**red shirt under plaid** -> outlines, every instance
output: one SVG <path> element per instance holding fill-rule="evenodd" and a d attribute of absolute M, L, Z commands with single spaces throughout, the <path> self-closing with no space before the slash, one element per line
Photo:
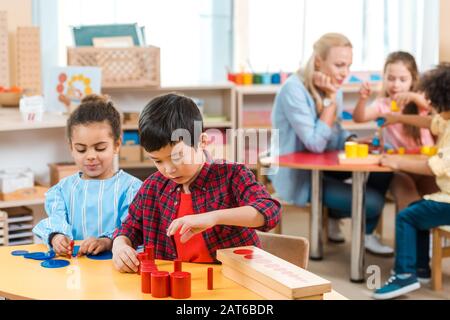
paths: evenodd
<path fill-rule="evenodd" d="M 246 206 L 251 206 L 264 216 L 264 225 L 256 229 L 263 231 L 267 231 L 274 228 L 279 223 L 281 207 L 279 202 L 271 197 L 264 187 L 256 181 L 253 173 L 241 164 L 218 161 L 211 163 L 205 163 L 198 176 L 190 185 L 194 214 Z M 114 237 L 125 236 L 130 239 L 134 248 L 142 244 L 153 243 L 155 247 L 155 259 L 173 260 L 177 258 L 175 243 L 166 233 L 170 224 L 176 217 L 180 202 L 181 186 L 157 172 L 146 179 L 130 206 L 128 215 L 120 228 L 115 232 Z M 216 250 L 226 248 L 251 245 L 260 246 L 260 242 L 255 230 L 251 228 L 222 225 L 217 225 L 206 230 L 202 234 L 211 256 L 216 260 Z"/>

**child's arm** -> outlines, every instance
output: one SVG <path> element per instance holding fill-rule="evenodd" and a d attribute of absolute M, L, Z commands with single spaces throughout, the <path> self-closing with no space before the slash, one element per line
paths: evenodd
<path fill-rule="evenodd" d="M 383 155 L 381 159 L 381 164 L 384 166 L 389 167 L 397 171 L 402 171 L 410 173 L 421 174 L 419 175 L 435 176 L 427 160 L 415 159 L 409 159 L 401 156 L 391 155 Z"/>
<path fill-rule="evenodd" d="M 33 232 L 46 243 L 49 247 L 54 249 L 56 254 L 63 255 L 70 254 L 70 241 L 72 238 L 72 231 L 70 226 L 66 219 L 67 215 L 66 207 L 60 185 L 58 184 L 49 190 L 46 195 L 45 206 L 45 210 L 48 216 L 48 218 L 42 220 L 33 228 Z"/>
<path fill-rule="evenodd" d="M 400 93 L 396 95 L 395 94 L 394 100 L 396 100 L 399 106 L 402 107 L 406 105 L 411 102 L 414 102 L 420 110 L 430 110 L 430 105 L 423 94 L 422 93 L 414 92 L 403 92 L 405 93 Z"/>
<path fill-rule="evenodd" d="M 410 115 L 399 115 L 389 114 L 385 114 L 381 116 L 386 119 L 384 126 L 387 126 L 392 124 L 399 123 L 416 126 L 417 127 L 430 129 L 433 117 L 432 116 Z"/>
<path fill-rule="evenodd" d="M 167 231 L 169 237 L 174 235 L 179 229 L 180 237 L 180 241 L 183 243 L 187 242 L 191 237 L 198 233 L 200 233 L 216 225 L 224 225 L 254 228 L 262 227 L 264 224 L 264 216 L 251 206 L 245 206 L 237 208 L 218 210 L 195 215 L 191 215 L 176 219 L 171 223 Z"/>
<path fill-rule="evenodd" d="M 378 118 L 379 114 L 378 110 L 374 107 L 370 107 L 366 108 L 366 105 L 371 93 L 370 85 L 367 83 L 363 83 L 360 90 L 360 96 L 356 106 L 353 112 L 353 120 L 358 123 L 361 122 L 365 122 L 372 121 Z"/>

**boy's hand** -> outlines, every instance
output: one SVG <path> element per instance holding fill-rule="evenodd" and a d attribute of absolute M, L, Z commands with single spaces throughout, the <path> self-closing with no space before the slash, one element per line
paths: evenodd
<path fill-rule="evenodd" d="M 381 158 L 381 165 L 387 167 L 391 168 L 397 171 L 400 169 L 400 164 L 402 160 L 403 159 L 399 156 L 395 155 L 383 155 Z"/>
<path fill-rule="evenodd" d="M 168 237 L 172 236 L 179 230 L 180 237 L 180 241 L 183 243 L 187 242 L 191 238 L 196 234 L 203 232 L 203 231 L 216 225 L 216 221 L 213 212 L 199 214 L 186 216 L 173 220 L 169 226 L 167 232 Z"/>
<path fill-rule="evenodd" d="M 92 237 L 85 239 L 81 244 L 78 253 L 79 256 L 83 255 L 88 254 L 96 255 L 103 251 L 110 250 L 112 246 L 112 240 L 111 240 L 107 238 L 97 238 Z"/>
<path fill-rule="evenodd" d="M 404 92 L 396 94 L 393 98 L 393 100 L 395 100 L 400 108 L 404 108 L 403 107 L 411 102 L 415 102 L 416 97 L 416 93 L 410 92 Z"/>
<path fill-rule="evenodd" d="M 137 257 L 137 253 L 129 244 L 125 242 L 123 238 L 118 237 L 114 240 L 112 249 L 113 257 L 113 263 L 116 269 L 121 272 L 126 273 L 135 273 L 138 271 L 139 261 Z"/>
<path fill-rule="evenodd" d="M 361 86 L 360 91 L 359 89 L 360 99 L 363 100 L 367 100 L 370 96 L 372 92 L 371 91 L 370 84 L 368 82 L 364 82 Z"/>
<path fill-rule="evenodd" d="M 51 242 L 54 252 L 58 255 L 67 255 L 71 254 L 70 241 L 70 239 L 66 236 L 62 234 L 56 234 L 53 238 Z"/>

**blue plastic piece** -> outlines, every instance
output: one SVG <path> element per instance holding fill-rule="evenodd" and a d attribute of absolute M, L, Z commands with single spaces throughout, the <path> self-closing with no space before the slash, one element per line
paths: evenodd
<path fill-rule="evenodd" d="M 373 146 L 375 147 L 379 147 L 380 145 L 380 140 L 377 138 L 373 138 L 372 143 Z"/>
<path fill-rule="evenodd" d="M 348 82 L 351 83 L 362 83 L 362 80 L 359 78 L 353 75 L 349 78 Z"/>
<path fill-rule="evenodd" d="M 16 256 L 24 256 L 24 255 L 29 253 L 29 251 L 21 250 L 15 250 L 17 251 L 13 251 L 12 250 L 11 255 Z"/>
<path fill-rule="evenodd" d="M 130 131 L 128 130 L 123 132 L 123 145 L 125 145 L 129 143 L 127 142 L 132 142 L 132 144 L 139 145 L 139 134 L 137 130 L 134 130 Z"/>
<path fill-rule="evenodd" d="M 347 111 L 343 111 L 342 114 L 342 119 L 345 120 L 352 120 L 353 118 L 352 114 Z"/>
<path fill-rule="evenodd" d="M 281 82 L 281 75 L 278 73 L 274 73 L 273 75 L 272 73 L 271 79 L 271 83 L 274 84 L 280 84 Z"/>
<path fill-rule="evenodd" d="M 80 247 L 81 246 L 78 245 L 74 246 L 72 254 L 73 257 L 76 257 L 78 254 Z"/>
<path fill-rule="evenodd" d="M 42 262 L 41 265 L 42 267 L 47 268 L 52 268 L 50 269 L 57 268 L 61 268 L 70 265 L 70 262 L 66 260 L 59 260 L 55 259 L 57 260 L 47 260 Z"/>
<path fill-rule="evenodd" d="M 380 117 L 376 119 L 376 120 L 378 127 L 381 127 L 385 124 L 386 120 L 385 118 Z"/>
<path fill-rule="evenodd" d="M 382 76 L 379 74 L 371 74 L 370 77 L 370 81 L 376 82 L 378 81 L 382 81 Z"/>
<path fill-rule="evenodd" d="M 48 252 L 34 252 L 25 254 L 24 257 L 28 259 L 39 260 L 48 260 L 52 259 L 56 256 L 53 250 Z"/>
<path fill-rule="evenodd" d="M 111 260 L 112 258 L 112 252 L 110 251 L 105 251 L 95 255 L 87 255 L 87 258 L 94 260 Z"/>

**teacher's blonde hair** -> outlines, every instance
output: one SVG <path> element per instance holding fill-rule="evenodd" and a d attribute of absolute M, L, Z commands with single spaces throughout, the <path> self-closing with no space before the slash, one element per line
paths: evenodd
<path fill-rule="evenodd" d="M 307 90 L 309 91 L 312 96 L 314 100 L 316 105 L 316 109 L 319 114 L 322 112 L 323 108 L 321 95 L 318 89 L 314 84 L 313 79 L 314 72 L 316 71 L 316 65 L 317 57 L 320 57 L 323 61 L 327 58 L 331 48 L 336 47 L 348 47 L 353 48 L 353 47 L 349 39 L 345 36 L 341 34 L 337 33 L 327 33 L 315 42 L 313 48 L 313 52 L 306 65 L 304 69 L 299 69 L 298 74 L 303 81 Z"/>

